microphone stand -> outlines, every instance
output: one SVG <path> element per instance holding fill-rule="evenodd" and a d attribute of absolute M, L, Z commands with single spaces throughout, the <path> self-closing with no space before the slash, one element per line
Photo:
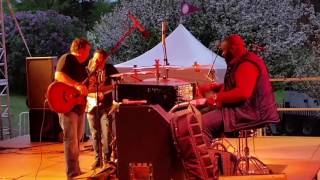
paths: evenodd
<path fill-rule="evenodd" d="M 97 144 L 98 148 L 97 150 L 99 162 L 99 164 L 100 168 L 103 164 L 102 163 L 102 155 L 101 138 L 101 125 L 99 115 L 100 114 L 99 109 L 99 96 L 98 98 L 99 93 L 99 89 L 100 81 L 99 74 L 97 70 L 97 64 L 96 66 L 91 72 L 90 69 L 87 67 L 86 69 L 88 76 L 83 82 L 83 83 L 87 83 L 88 82 L 90 77 L 95 76 L 95 84 L 94 84 L 96 92 L 96 108 L 94 114 L 95 112 L 95 116 L 94 120 L 96 122 L 94 123 L 97 129 L 98 129 L 97 134 Z"/>
<path fill-rule="evenodd" d="M 91 72 L 89 68 L 87 68 L 88 79 L 87 77 L 84 83 L 88 82 L 90 77 L 94 76 L 95 78 L 95 85 L 94 83 L 96 94 L 96 98 L 95 96 L 96 102 L 96 108 L 94 113 L 95 113 L 94 123 L 97 129 L 97 135 L 96 139 L 98 148 L 97 150 L 99 162 L 99 167 L 102 167 L 103 163 L 101 162 L 103 162 L 101 142 L 101 125 L 99 116 L 100 112 L 99 105 L 99 96 L 98 98 L 99 93 L 99 89 L 100 81 L 99 74 L 97 70 L 97 67 L 95 67 Z M 98 172 L 98 174 L 100 173 L 102 172 Z"/>
<path fill-rule="evenodd" d="M 102 127 L 100 121 L 101 118 L 99 118 L 100 113 L 99 102 L 99 86 L 101 82 L 100 81 L 99 74 L 96 67 L 96 69 L 91 73 L 94 73 L 96 81 L 95 80 L 96 96 L 96 103 L 95 120 L 93 121 L 96 121 L 95 124 L 98 130 L 97 133 L 98 138 L 97 136 L 98 153 L 98 157 L 100 161 L 99 162 L 99 166 L 102 167 L 103 165 L 102 149 L 101 144 L 101 133 Z"/>
<path fill-rule="evenodd" d="M 100 113 L 99 102 L 99 86 L 102 82 L 103 84 L 101 77 L 100 79 L 100 74 L 96 67 L 96 69 L 92 72 L 90 74 L 95 76 L 96 82 L 95 80 L 96 98 L 96 104 L 95 119 L 94 119 L 97 130 L 98 128 L 97 134 L 98 156 L 99 160 L 100 158 L 99 165 L 101 168 L 101 169 L 94 173 L 91 177 L 99 177 L 100 175 L 101 174 L 108 170 L 108 168 L 104 167 L 103 166 L 103 156 L 101 139 L 102 131 L 101 121 L 101 117 L 99 118 Z M 104 70 L 100 72 L 105 74 Z M 105 126 L 104 128 L 106 128 Z"/>

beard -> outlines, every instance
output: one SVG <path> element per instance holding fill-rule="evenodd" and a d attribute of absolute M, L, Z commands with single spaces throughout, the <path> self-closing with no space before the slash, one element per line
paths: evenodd
<path fill-rule="evenodd" d="M 226 63 L 229 63 L 234 57 L 232 53 L 228 51 L 224 53 L 223 56 L 225 59 Z"/>

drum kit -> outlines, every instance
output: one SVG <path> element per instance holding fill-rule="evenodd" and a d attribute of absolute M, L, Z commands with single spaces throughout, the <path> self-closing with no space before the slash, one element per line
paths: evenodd
<path fill-rule="evenodd" d="M 165 81 L 171 80 L 166 76 L 162 76 L 164 77 L 160 78 L 161 74 L 160 72 L 161 68 L 164 72 L 171 70 L 179 71 L 193 69 L 195 73 L 196 72 L 200 72 L 202 68 L 207 69 L 211 67 L 211 65 L 202 65 L 195 62 L 192 66 L 188 67 L 183 67 L 175 65 L 159 65 L 159 61 L 155 59 L 156 63 L 152 66 L 148 66 L 138 67 L 135 64 L 133 67 L 130 71 L 111 75 L 110 77 L 115 80 L 122 80 L 128 77 L 133 79 L 133 80 L 137 82 L 141 82 L 144 81 L 142 77 L 143 76 L 153 75 L 156 77 L 157 81 L 162 80 L 167 80 Z M 209 80 L 212 80 L 212 76 L 211 78 L 207 77 L 204 78 L 209 78 Z M 213 71 L 214 77 L 215 75 Z"/>
<path fill-rule="evenodd" d="M 157 93 L 157 97 L 161 96 L 161 88 L 157 88 L 157 86 L 172 85 L 183 84 L 184 82 L 184 86 L 191 86 L 191 83 L 179 79 L 169 78 L 169 71 L 172 70 L 178 71 L 191 69 L 195 72 L 200 72 L 203 67 L 210 69 L 208 74 L 206 78 L 210 75 L 215 78 L 215 72 L 213 69 L 217 55 L 214 59 L 213 64 L 207 67 L 205 65 L 201 65 L 196 62 L 190 67 L 183 67 L 169 64 L 166 51 L 166 41 L 165 43 L 167 27 L 166 23 L 163 23 L 162 33 L 163 37 L 162 36 L 163 42 L 162 40 L 164 55 L 164 60 L 163 64 L 160 64 L 160 60 L 156 58 L 154 65 L 142 67 L 137 67 L 135 64 L 129 72 L 124 72 L 116 74 L 111 75 L 110 77 L 115 88 L 113 92 L 113 97 L 114 101 L 111 109 L 109 112 L 110 120 L 115 120 L 117 112 L 120 108 L 120 104 L 127 105 L 132 105 L 132 104 L 139 105 L 147 103 L 146 99 L 140 99 L 136 100 L 129 96 L 128 99 L 121 99 L 115 98 L 119 95 L 118 89 L 121 85 L 126 84 L 123 80 L 130 80 L 126 78 L 133 78 L 134 84 L 138 84 L 145 87 L 148 91 L 135 91 L 141 93 L 147 92 L 150 94 L 155 92 Z M 111 148 L 112 149 L 111 160 L 114 167 L 110 169 L 115 169 L 118 162 L 118 152 L 117 141 L 119 140 L 117 136 L 112 129 L 112 126 L 110 126 L 111 138 L 112 139 Z M 210 167 L 204 167 L 204 169 L 214 166 L 216 168 L 211 170 L 215 172 L 210 172 L 207 176 L 216 175 L 211 179 L 217 179 L 217 166 L 212 164 L 206 164 Z M 177 94 L 180 98 L 180 94 L 186 93 L 185 88 L 175 88 L 179 86 L 173 86 L 176 91 L 182 91 Z M 206 156 L 201 159 L 201 164 L 205 164 L 202 161 L 208 160 Z M 209 161 L 213 162 L 215 157 L 211 155 Z M 154 87 L 149 87 L 150 84 L 154 85 Z M 170 91 L 167 88 L 166 93 Z M 191 102 L 185 102 L 189 105 Z M 169 101 L 162 101 L 167 103 Z M 179 100 L 176 104 L 181 102 Z M 167 97 L 167 94 L 163 96 Z M 184 101 L 190 101 L 189 99 Z M 191 93 L 194 94 L 193 90 Z M 151 78 L 149 77 L 154 76 Z M 133 107 L 135 106 L 128 106 Z"/>
<path fill-rule="evenodd" d="M 135 79 L 140 75 L 156 75 L 156 70 L 148 70 L 151 69 L 156 69 L 156 65 L 152 66 L 138 67 L 134 66 L 131 71 L 122 73 L 115 74 L 110 76 L 112 78 L 133 77 Z M 167 69 L 181 69 L 181 67 L 177 66 L 167 65 L 169 66 L 161 66 L 162 68 Z"/>

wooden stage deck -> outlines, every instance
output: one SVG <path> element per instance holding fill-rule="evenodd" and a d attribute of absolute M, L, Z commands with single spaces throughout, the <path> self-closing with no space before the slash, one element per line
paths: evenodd
<path fill-rule="evenodd" d="M 0 141 L 0 180 L 14 179 L 29 180 L 34 179 L 41 160 L 41 151 L 42 153 L 42 160 L 37 177 L 38 180 L 58 180 L 66 179 L 65 174 L 65 167 L 63 149 L 63 145 L 60 143 L 30 143 L 28 135 L 5 141 Z M 288 180 L 312 180 L 317 178 L 317 172 L 320 179 L 319 168 L 320 170 L 320 137 L 259 137 L 255 139 L 256 150 L 254 155 L 270 166 L 272 170 L 278 173 L 286 173 Z M 89 167 L 93 160 L 93 152 L 86 148 L 91 142 L 86 142 L 81 145 L 80 164 L 83 172 L 89 171 Z M 234 138 L 229 140 L 235 145 L 237 141 Z M 250 147 L 252 144 L 250 141 Z"/>

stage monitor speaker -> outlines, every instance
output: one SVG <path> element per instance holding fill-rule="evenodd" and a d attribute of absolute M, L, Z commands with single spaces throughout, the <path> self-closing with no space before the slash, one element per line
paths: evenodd
<path fill-rule="evenodd" d="M 118 177 L 122 180 L 144 179 L 163 180 L 185 180 L 184 173 L 181 162 L 177 157 L 177 154 L 173 142 L 171 134 L 170 119 L 173 117 L 158 105 L 121 105 L 115 116 L 117 141 L 118 159 Z"/>
<path fill-rule="evenodd" d="M 59 121 L 58 114 L 47 109 L 42 109 L 44 110 L 38 109 L 30 109 L 29 112 L 30 132 L 30 136 L 31 142 L 38 142 L 40 139 L 40 133 L 42 122 L 43 120 L 43 124 L 41 138 L 42 141 L 51 141 L 53 142 L 62 141 L 63 135 L 62 130 L 59 124 Z"/>
<path fill-rule="evenodd" d="M 48 106 L 44 106 L 45 97 L 46 91 L 49 85 L 53 82 L 54 76 L 55 67 L 57 62 L 57 57 L 27 57 L 26 60 L 27 83 L 27 89 L 28 105 L 29 109 L 39 109 L 48 108 Z"/>

